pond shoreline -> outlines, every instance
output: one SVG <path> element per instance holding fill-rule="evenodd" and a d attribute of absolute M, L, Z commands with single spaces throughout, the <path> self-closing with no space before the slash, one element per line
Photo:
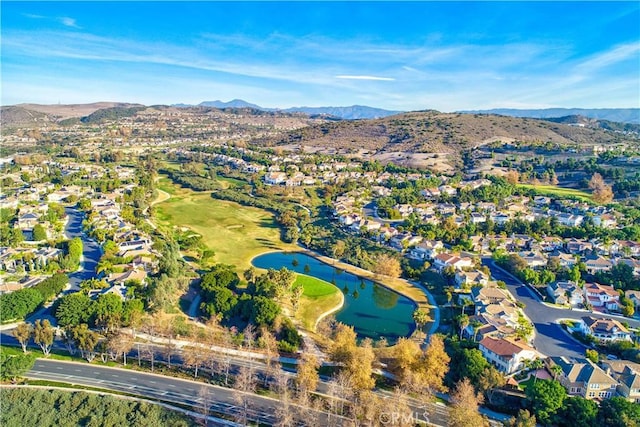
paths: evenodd
<path fill-rule="evenodd" d="M 313 259 L 329 268 L 341 270 L 360 280 L 366 280 L 403 298 L 412 306 L 412 311 L 418 308 L 423 308 L 429 311 L 434 318 L 434 322 L 430 322 L 421 330 L 432 332 L 437 329 L 437 306 L 432 305 L 429 297 L 422 286 L 403 279 L 388 277 L 381 277 L 369 271 L 323 255 L 317 252 L 301 247 L 297 250 L 289 251 L 275 250 L 265 251 L 265 252 L 251 259 L 251 264 L 258 268 L 254 263 L 255 259 L 261 256 L 276 252 L 291 256 L 298 254 L 307 256 Z M 340 304 L 333 307 L 320 315 L 314 325 L 314 329 L 322 319 L 345 308 L 346 302 L 346 297 L 343 290 L 340 292 L 341 300 Z M 416 326 L 414 322 L 410 320 L 412 330 L 415 331 Z M 318 279 L 328 282 L 326 278 L 310 275 Z M 400 336 L 409 336 L 413 334 L 410 330 L 408 335 L 403 334 Z M 332 283 L 335 286 L 339 289 L 341 288 Z"/>

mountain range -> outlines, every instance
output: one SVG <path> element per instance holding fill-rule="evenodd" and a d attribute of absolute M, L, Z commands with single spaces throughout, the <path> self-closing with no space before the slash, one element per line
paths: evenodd
<path fill-rule="evenodd" d="M 540 118 L 544 119 L 571 116 L 581 116 L 593 119 L 605 120 L 614 122 L 640 124 L 640 108 L 603 108 L 593 109 L 571 108 L 526 109 L 502 109 L 478 110 L 468 110 L 460 111 L 461 113 L 480 114 L 491 114 L 515 117 Z"/>
<path fill-rule="evenodd" d="M 371 107 L 358 105 L 343 107 L 294 107 L 285 109 L 267 108 L 238 99 L 235 99 L 228 102 L 218 101 L 206 101 L 196 105 L 203 107 L 212 107 L 221 109 L 228 108 L 250 108 L 265 111 L 276 111 L 288 113 L 303 113 L 312 116 L 326 116 L 349 120 L 362 119 L 370 119 L 381 118 L 401 113 L 403 111 L 394 111 Z M 174 104 L 175 107 L 192 107 L 195 105 L 183 104 Z"/>

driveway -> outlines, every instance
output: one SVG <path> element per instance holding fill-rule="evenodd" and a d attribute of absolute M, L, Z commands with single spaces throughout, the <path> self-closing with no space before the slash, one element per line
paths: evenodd
<path fill-rule="evenodd" d="M 601 318 L 613 317 L 597 313 L 593 313 L 582 311 L 576 311 L 548 306 L 539 301 L 532 291 L 519 280 L 496 265 L 491 258 L 484 257 L 482 263 L 488 266 L 494 279 L 504 281 L 512 295 L 519 301 L 525 304 L 524 312 L 534 325 L 536 331 L 533 343 L 537 350 L 549 356 L 583 357 L 586 347 L 572 338 L 555 322 L 559 319 L 568 319 L 579 320 L 586 316 Z M 619 320 L 623 320 L 633 327 L 640 327 L 640 321 L 633 319 L 624 318 Z"/>

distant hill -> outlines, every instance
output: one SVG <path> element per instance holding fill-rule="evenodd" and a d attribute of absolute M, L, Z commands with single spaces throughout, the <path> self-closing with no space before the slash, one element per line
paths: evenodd
<path fill-rule="evenodd" d="M 391 111 L 367 106 L 353 105 L 354 106 L 342 107 L 295 107 L 282 110 L 288 112 L 301 112 L 310 115 L 325 115 L 349 120 L 362 119 L 373 119 L 386 117 L 401 113 L 400 111 Z"/>
<path fill-rule="evenodd" d="M 302 146 L 307 151 L 325 151 L 359 153 L 363 156 L 377 158 L 383 160 L 391 158 L 390 153 L 410 153 L 415 160 L 415 153 L 438 153 L 442 155 L 436 160 L 441 163 L 448 161 L 460 164 L 463 150 L 483 145 L 495 141 L 551 142 L 564 146 L 579 144 L 583 145 L 606 144 L 629 141 L 638 142 L 638 136 L 610 132 L 600 128 L 589 128 L 535 119 L 520 118 L 497 115 L 450 113 L 443 113 L 435 111 L 405 113 L 379 119 L 350 121 L 326 122 L 283 133 L 277 136 L 254 139 L 253 144 L 265 146 Z M 392 161 L 397 162 L 395 156 Z"/>
<path fill-rule="evenodd" d="M 606 120 L 614 122 L 640 124 L 640 108 L 612 108 L 592 109 L 570 108 L 550 108 L 548 109 L 500 109 L 459 111 L 463 113 L 488 114 L 493 114 L 516 117 L 543 118 L 554 118 L 570 116 L 582 116 L 595 119 Z"/>
<path fill-rule="evenodd" d="M 134 115 L 138 112 L 148 108 L 143 106 L 136 106 L 134 107 L 118 107 L 106 108 L 98 110 L 94 112 L 87 116 L 81 118 L 80 121 L 85 124 L 98 123 L 109 120 L 116 120 L 120 118 L 129 117 Z"/>
<path fill-rule="evenodd" d="M 19 127 L 40 126 L 45 123 L 58 124 L 70 124 L 81 118 L 89 116 L 100 110 L 107 109 L 139 108 L 144 106 L 139 104 L 135 104 L 116 102 L 100 102 L 88 104 L 54 104 L 50 105 L 34 104 L 20 104 L 12 106 L 3 106 L 0 110 L 0 125 L 10 127 Z"/>
<path fill-rule="evenodd" d="M 640 124 L 615 122 L 607 120 L 600 120 L 578 115 L 571 115 L 562 117 L 541 119 L 546 121 L 584 127 L 595 128 L 599 128 L 607 130 L 640 134 Z"/>
<path fill-rule="evenodd" d="M 220 108 L 218 109 L 231 108 L 250 108 L 260 110 L 268 110 L 257 105 L 249 103 L 243 100 L 235 99 L 228 102 L 218 101 L 220 100 L 212 101 L 206 101 L 202 102 L 197 106 Z M 178 106 L 186 106 L 182 104 Z"/>
<path fill-rule="evenodd" d="M 348 120 L 381 118 L 400 113 L 400 111 L 391 111 L 372 107 L 356 105 L 344 107 L 294 107 L 283 109 L 265 108 L 239 99 L 235 99 L 226 103 L 218 100 L 201 102 L 198 106 L 220 108 L 220 109 L 231 108 L 247 108 L 265 111 L 280 111 L 290 113 L 303 113 L 312 116 L 325 116 L 338 118 Z M 173 104 L 174 107 L 185 108 L 191 107 L 194 105 L 184 104 Z"/>

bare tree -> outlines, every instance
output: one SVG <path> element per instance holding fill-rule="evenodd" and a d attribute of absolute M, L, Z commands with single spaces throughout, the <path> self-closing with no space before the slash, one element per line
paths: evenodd
<path fill-rule="evenodd" d="M 255 392 L 256 388 L 257 382 L 253 369 L 249 367 L 243 366 L 239 368 L 238 373 L 235 378 L 234 387 L 236 391 L 235 395 L 235 399 L 238 403 L 240 408 L 240 413 L 238 414 L 237 421 L 243 425 L 247 425 L 248 421 L 248 416 L 251 394 Z"/>
<path fill-rule="evenodd" d="M 212 401 L 208 387 L 202 385 L 198 392 L 198 398 L 197 400 L 199 404 L 197 408 L 198 412 L 201 414 L 202 418 L 198 418 L 196 421 L 198 424 L 206 427 L 208 424 L 208 419 L 211 405 Z"/>

